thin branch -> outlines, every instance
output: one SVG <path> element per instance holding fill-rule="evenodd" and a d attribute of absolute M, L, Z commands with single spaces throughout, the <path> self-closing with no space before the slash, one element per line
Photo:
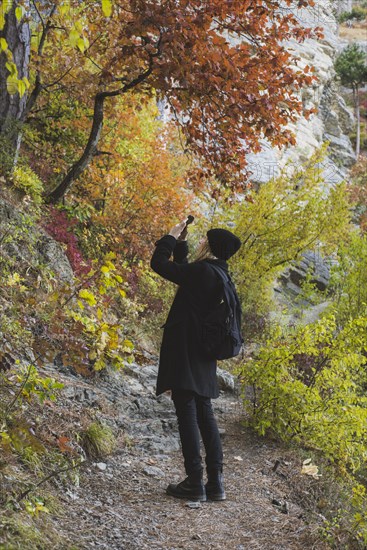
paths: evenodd
<path fill-rule="evenodd" d="M 65 77 L 66 76 L 71 72 L 72 68 L 70 67 L 58 78 L 54 81 L 50 83 L 43 86 L 44 91 L 45 90 L 49 90 L 47 89 L 50 88 L 54 86 L 64 79 Z"/>
<path fill-rule="evenodd" d="M 4 413 L 4 418 L 6 418 L 10 412 L 16 402 L 20 396 L 29 378 L 31 373 L 32 367 L 35 367 L 35 363 L 33 360 L 29 365 L 28 367 L 27 374 L 20 387 L 19 390 L 11 401 L 6 407 Z M 37 359 L 41 358 L 40 354 L 37 354 Z"/>
<path fill-rule="evenodd" d="M 25 498 L 28 494 L 52 478 L 58 476 L 59 474 L 67 472 L 75 469 L 80 467 L 87 462 L 84 460 L 80 460 L 80 461 L 73 465 L 69 466 L 66 468 L 60 468 L 62 469 L 52 471 L 50 474 L 43 478 L 37 483 L 32 485 L 31 487 L 24 491 L 16 498 L 17 502 L 19 502 Z"/>
<path fill-rule="evenodd" d="M 41 22 L 43 29 L 44 31 L 45 29 L 45 24 L 43 19 L 37 6 L 35 2 L 35 0 L 31 0 L 34 8 L 37 13 L 38 16 Z M 53 9 L 55 9 L 56 6 L 55 5 Z"/>
<path fill-rule="evenodd" d="M 85 57 L 100 71 L 102 72 L 103 70 L 103 68 L 97 64 L 97 63 L 92 57 L 88 55 L 84 52 Z"/>
<path fill-rule="evenodd" d="M 88 277 L 88 278 L 83 280 L 82 282 L 77 285 L 75 289 L 67 299 L 62 304 L 60 301 L 60 307 L 63 308 L 78 294 L 79 290 L 81 290 L 85 284 L 91 282 L 97 275 L 97 273 L 92 273 L 94 274 Z"/>

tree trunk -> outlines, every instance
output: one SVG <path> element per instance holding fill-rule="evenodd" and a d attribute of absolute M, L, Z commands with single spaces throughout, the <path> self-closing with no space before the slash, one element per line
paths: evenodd
<path fill-rule="evenodd" d="M 353 89 L 355 106 L 356 120 L 357 127 L 356 136 L 356 147 L 355 154 L 356 152 L 357 161 L 360 154 L 360 125 L 361 127 L 360 120 L 360 107 L 359 88 L 357 84 Z"/>
<path fill-rule="evenodd" d="M 95 97 L 93 121 L 92 127 L 88 141 L 83 153 L 79 160 L 73 164 L 73 165 L 59 185 L 48 195 L 47 202 L 54 203 L 58 202 L 64 195 L 66 191 L 72 182 L 79 177 L 92 159 L 96 152 L 103 125 L 103 110 L 106 94 L 102 93 L 98 93 Z"/>
<path fill-rule="evenodd" d="M 1 152 L 1 159 L 6 168 L 11 168 L 17 156 L 20 144 L 20 140 L 21 126 L 20 121 L 26 105 L 26 93 L 21 98 L 19 93 L 13 94 L 9 94 L 7 87 L 7 79 L 9 72 L 5 66 L 8 60 L 6 55 L 3 51 L 0 55 L 0 134 L 2 151 Z M 19 3 L 18 0 L 14 0 L 12 8 L 6 16 L 6 22 L 4 28 L 0 32 L 0 38 L 5 38 L 18 71 L 18 78 L 28 77 L 28 70 L 30 55 L 30 40 L 31 36 L 28 21 L 24 18 L 19 22 L 15 15 L 15 10 Z M 26 2 L 25 8 L 28 7 Z"/>

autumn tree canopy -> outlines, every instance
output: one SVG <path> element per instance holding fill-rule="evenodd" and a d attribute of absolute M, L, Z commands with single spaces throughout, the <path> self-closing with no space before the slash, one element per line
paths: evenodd
<path fill-rule="evenodd" d="M 49 100 L 60 87 L 91 110 L 91 119 L 82 153 L 55 183 L 50 198 L 55 201 L 61 198 L 74 180 L 80 175 L 96 154 L 103 125 L 105 103 L 118 95 L 136 93 L 163 98 L 184 135 L 186 149 L 200 159 L 200 170 L 195 170 L 196 176 L 214 175 L 224 184 L 234 188 L 243 188 L 247 151 L 259 151 L 259 140 L 264 136 L 274 145 L 292 144 L 295 140 L 285 125 L 302 111 L 301 88 L 311 83 L 314 77 L 310 68 L 297 69 L 291 53 L 287 51 L 285 42 L 292 39 L 299 41 L 319 33 L 319 29 L 303 29 L 298 22 L 295 13 L 298 8 L 313 6 L 313 0 L 288 0 L 284 2 L 261 0 L 173 0 L 160 1 L 144 0 L 106 0 L 91 2 L 76 0 L 6 0 L 8 7 L 4 16 L 1 36 L 6 40 L 10 26 L 26 22 L 31 27 L 33 39 L 29 70 L 28 104 L 16 117 L 26 121 L 36 110 L 40 96 L 47 94 Z M 11 54 L 2 40 L 3 56 Z M 3 91 L 6 84 L 3 79 L 0 85 Z"/>

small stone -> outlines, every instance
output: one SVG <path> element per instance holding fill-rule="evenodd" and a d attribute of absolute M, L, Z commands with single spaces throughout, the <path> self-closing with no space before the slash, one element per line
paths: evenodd
<path fill-rule="evenodd" d="M 72 500 L 76 500 L 80 497 L 75 493 L 74 493 L 68 489 L 66 491 L 67 496 Z"/>
<path fill-rule="evenodd" d="M 162 478 L 160 477 L 165 477 L 165 473 L 159 468 L 154 466 L 147 466 L 143 469 L 143 473 L 144 473 L 149 476 Z"/>
<path fill-rule="evenodd" d="M 186 506 L 192 509 L 196 509 L 201 507 L 201 503 L 198 501 L 190 501 L 186 503 Z"/>
<path fill-rule="evenodd" d="M 283 502 L 275 498 L 273 498 L 272 501 L 273 506 L 275 506 L 280 512 L 284 514 L 288 514 L 289 512 L 289 507 L 287 501 L 283 501 Z"/>
<path fill-rule="evenodd" d="M 107 464 L 102 462 L 98 462 L 100 463 L 96 463 L 95 465 L 99 470 L 104 471 L 107 469 Z"/>

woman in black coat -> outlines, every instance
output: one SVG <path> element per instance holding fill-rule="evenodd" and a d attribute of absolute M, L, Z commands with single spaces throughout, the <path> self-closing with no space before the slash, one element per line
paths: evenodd
<path fill-rule="evenodd" d="M 167 493 L 175 497 L 199 500 L 225 500 L 225 494 L 222 481 L 223 456 L 218 428 L 211 405 L 211 399 L 219 396 L 216 373 L 216 360 L 206 358 L 201 342 L 202 317 L 219 303 L 221 296 L 222 283 L 211 263 L 228 272 L 226 260 L 238 250 L 241 244 L 240 240 L 230 232 L 224 229 L 211 229 L 201 244 L 198 259 L 190 264 L 187 260 L 188 248 L 186 240 L 187 228 L 185 221 L 177 225 L 166 235 L 158 241 L 151 262 L 152 269 L 164 278 L 177 284 L 178 289 L 165 324 L 161 348 L 156 395 L 171 390 L 177 416 L 187 478 L 179 484 L 170 484 L 167 489 Z M 207 485 L 203 485 L 203 470 L 200 452 L 200 434 L 203 441 L 206 453 Z M 173 261 L 169 260 L 173 252 Z"/>

